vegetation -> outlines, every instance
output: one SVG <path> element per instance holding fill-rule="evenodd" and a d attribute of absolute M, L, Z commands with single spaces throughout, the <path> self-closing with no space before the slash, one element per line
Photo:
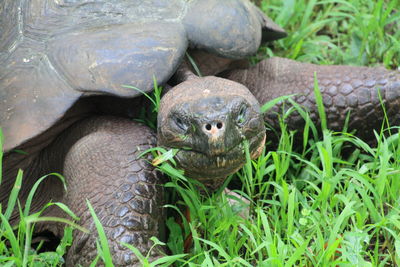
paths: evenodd
<path fill-rule="evenodd" d="M 319 64 L 369 65 L 373 66 L 382 64 L 388 68 L 397 68 L 400 64 L 400 14 L 399 10 L 400 4 L 399 0 L 380 0 L 374 1 L 352 0 L 348 1 L 336 0 L 319 1 L 315 0 L 300 1 L 292 0 L 285 1 L 275 0 L 263 0 L 260 5 L 263 11 L 288 32 L 288 37 L 276 42 L 273 48 L 266 47 L 262 50 L 264 54 L 270 56 L 274 55 Z"/>
<path fill-rule="evenodd" d="M 165 186 L 174 188 L 180 197 L 182 205 L 189 207 L 191 220 L 182 229 L 171 219 L 167 220 L 170 233 L 168 245 L 173 254 L 187 252 L 186 261 L 180 260 L 181 265 L 196 266 L 388 266 L 400 265 L 400 167 L 398 127 L 382 126 L 382 131 L 376 133 L 376 146 L 372 146 L 343 129 L 341 133 L 329 131 L 323 119 L 321 125 L 314 125 L 303 110 L 306 127 L 298 133 L 288 131 L 284 121 L 288 114 L 281 114 L 281 134 L 277 150 L 269 151 L 268 143 L 263 155 L 253 162 L 249 160 L 244 168 L 235 175 L 228 178 L 227 184 L 240 180 L 242 187 L 234 191 L 250 201 L 249 207 L 244 203 L 232 207 L 228 203 L 228 196 L 218 193 L 206 198 L 198 194 L 191 182 L 187 182 L 167 164 L 165 172 L 172 176 L 172 181 Z M 262 0 L 261 5 L 262 10 L 289 33 L 288 37 L 261 48 L 255 60 L 260 60 L 266 57 L 278 56 L 320 64 L 383 65 L 388 68 L 397 68 L 400 64 L 400 1 L 362 1 L 358 0 L 344 1 L 296 1 Z M 294 148 L 294 137 L 303 133 L 303 145 Z M 185 238 L 192 235 L 193 245 L 185 250 Z M 325 117 L 321 99 L 317 97 L 321 119 Z M 249 214 L 244 218 L 239 215 L 249 208 Z M 316 128 L 322 129 L 322 136 L 317 133 Z M 178 210 L 177 206 L 167 206 L 172 209 Z M 295 104 L 296 109 L 300 112 L 301 108 Z"/>
<path fill-rule="evenodd" d="M 57 178 L 61 180 L 65 186 L 64 178 L 60 175 L 56 173 L 49 174 L 42 177 L 34 184 L 22 209 L 18 199 L 18 194 L 21 188 L 23 173 L 20 169 L 18 173 L 14 186 L 10 194 L 6 209 L 4 213 L 0 204 L 0 266 L 8 267 L 15 266 L 59 266 L 64 263 L 63 257 L 72 242 L 72 229 L 74 228 L 85 232 L 89 232 L 77 224 L 71 221 L 62 218 L 41 216 L 46 209 L 52 206 L 56 206 L 62 210 L 77 222 L 79 219 L 69 208 L 62 203 L 56 202 L 47 203 L 39 212 L 31 213 L 30 209 L 32 201 L 35 195 L 36 190 L 41 182 L 45 179 L 53 178 Z M 37 253 L 41 248 L 44 242 L 43 240 L 34 245 L 37 250 L 33 249 L 33 234 L 36 223 L 49 222 L 63 223 L 69 226 L 64 229 L 64 236 L 54 252 L 49 252 Z M 18 208 L 20 220 L 15 227 L 12 226 L 11 221 L 16 204 L 18 204 Z M 3 136 L 0 128 L 0 187 L 2 180 L 2 166 L 1 162 L 3 154 L 2 149 L 2 144 Z"/>
<path fill-rule="evenodd" d="M 384 124 L 381 131 L 376 133 L 376 146 L 372 146 L 348 132 L 344 126 L 343 132 L 333 132 L 326 128 L 324 119 L 319 126 L 313 124 L 304 110 L 293 102 L 294 108 L 280 115 L 281 123 L 279 145 L 272 151 L 268 143 L 261 157 L 251 162 L 247 151 L 248 161 L 242 170 L 228 178 L 224 186 L 230 185 L 237 194 L 249 202 L 244 202 L 237 196 L 227 196 L 222 189 L 212 195 L 202 196 L 198 190 L 199 185 L 174 168 L 172 151 L 157 160 L 158 168 L 170 176 L 171 180 L 165 186 L 171 198 L 165 208 L 175 215 L 168 218 L 166 223 L 170 233 L 166 243 L 153 239 L 155 246 L 165 246 L 171 254 L 151 263 L 149 255 L 141 255 L 137 249 L 125 243 L 138 257 L 144 266 L 169 265 L 173 262 L 178 266 L 395 266 L 400 264 L 400 140 L 397 128 Z M 273 56 L 279 56 L 321 64 L 383 65 L 389 68 L 398 68 L 400 61 L 400 0 L 299 1 L 261 0 L 261 7 L 270 17 L 288 31 L 289 37 L 261 48 L 255 60 Z M 12 228 L 9 222 L 12 208 L 17 204 L 17 195 L 21 179 L 19 177 L 10 198 L 6 211 L 0 210 L 0 266 L 58 266 L 62 264 L 66 249 L 71 242 L 71 227 L 66 228 L 64 237 L 55 252 L 37 253 L 30 244 L 35 223 L 41 220 L 58 220 L 62 219 L 40 217 L 41 212 L 30 215 L 29 204 L 23 211 L 20 207 L 21 220 L 17 227 Z M 101 260 L 109 266 L 113 265 L 101 225 L 92 211 L 100 237 L 98 245 L 99 255 L 95 262 Z M 294 109 L 303 114 L 306 127 L 297 133 L 287 130 L 285 119 Z M 316 82 L 316 99 L 319 106 L 320 118 L 324 118 L 324 111 Z M 293 138 L 301 133 L 303 138 L 303 143 L 295 147 Z M 59 202 L 47 205 L 57 205 L 74 218 L 73 213 Z M 190 222 L 187 218 L 184 206 L 190 211 Z M 62 221 L 75 227 L 79 227 L 70 221 Z M 237 204 L 228 204 L 233 198 Z"/>

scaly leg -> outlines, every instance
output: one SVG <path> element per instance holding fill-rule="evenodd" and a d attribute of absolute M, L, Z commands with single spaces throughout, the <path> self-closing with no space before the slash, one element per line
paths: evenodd
<path fill-rule="evenodd" d="M 311 117 L 316 123 L 318 118 L 314 95 L 314 71 L 316 73 L 327 116 L 328 128 L 335 130 L 342 130 L 348 112 L 350 111 L 350 117 L 349 130 L 357 129 L 357 135 L 367 138 L 373 137 L 372 129 L 381 129 L 383 119 L 383 112 L 378 94 L 379 89 L 390 121 L 392 125 L 400 123 L 400 112 L 398 112 L 400 105 L 400 72 L 387 70 L 381 67 L 329 66 L 324 66 L 298 62 L 282 58 L 272 58 L 263 61 L 250 68 L 233 70 L 226 72 L 221 76 L 241 83 L 247 86 L 262 104 L 277 97 L 285 95 L 296 94 L 295 101 L 304 106 L 310 111 Z M 293 115 L 287 121 L 288 125 L 294 129 L 299 129 L 305 123 L 299 115 Z M 274 127 L 278 127 L 275 112 L 279 112 L 278 107 L 266 114 L 266 121 Z"/>
<path fill-rule="evenodd" d="M 144 158 L 138 158 L 139 154 L 155 144 L 154 134 L 146 127 L 128 120 L 110 116 L 108 117 L 97 117 L 86 119 L 74 125 L 59 137 L 49 149 L 57 152 L 66 151 L 62 170 L 67 182 L 68 191 L 61 201 L 68 205 L 81 219 L 78 223 L 92 231 L 89 235 L 78 231 L 74 231 L 74 240 L 67 257 L 67 266 L 74 266 L 80 264 L 87 267 L 97 254 L 95 239 L 97 235 L 94 223 L 86 204 L 86 198 L 90 201 L 96 212 L 105 230 L 115 266 L 131 266 L 138 263 L 133 253 L 119 243 L 122 242 L 132 244 L 146 254 L 151 245 L 150 237 L 162 235 L 164 217 L 161 209 L 163 202 L 161 181 L 150 164 Z"/>

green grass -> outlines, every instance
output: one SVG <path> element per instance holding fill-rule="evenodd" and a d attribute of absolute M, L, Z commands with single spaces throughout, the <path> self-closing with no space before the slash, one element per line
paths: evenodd
<path fill-rule="evenodd" d="M 23 174 L 22 170 L 19 170 L 16 179 L 15 183 L 11 191 L 5 212 L 0 203 L 0 266 L 61 266 L 64 262 L 64 256 L 68 248 L 72 242 L 72 230 L 77 229 L 86 232 L 88 231 L 74 222 L 80 219 L 66 206 L 62 203 L 56 202 L 47 203 L 42 209 L 36 212 L 32 213 L 30 209 L 37 188 L 43 180 L 54 178 L 60 179 L 65 186 L 64 178 L 60 174 L 52 173 L 41 177 L 33 186 L 26 200 L 24 208 L 21 208 L 18 197 L 22 182 Z M 63 238 L 54 252 L 48 252 L 38 253 L 44 242 L 37 244 L 36 249 L 32 249 L 32 238 L 36 224 L 44 222 L 49 223 L 62 223 L 66 225 Z M 69 220 L 62 218 L 42 216 L 42 213 L 51 206 L 56 206 L 72 218 L 74 221 Z M 11 225 L 10 219 L 16 209 L 19 213 L 20 219 L 16 225 Z M 3 135 L 0 128 L 0 160 L 3 158 L 2 145 Z M 0 172 L 0 187 L 2 179 L 2 173 Z M 2 165 L 0 161 L 0 170 Z"/>
<path fill-rule="evenodd" d="M 190 179 L 184 178 L 168 164 L 165 170 L 173 179 L 165 186 L 174 188 L 179 200 L 177 205 L 167 205 L 169 209 L 176 211 L 184 222 L 182 227 L 170 218 L 167 223 L 170 230 L 168 245 L 173 254 L 187 252 L 188 256 L 178 262 L 185 266 L 394 266 L 400 263 L 400 153 L 400 141 L 396 126 L 391 129 L 392 135 L 384 137 L 383 132 L 377 132 L 375 147 L 347 132 L 345 127 L 341 133 L 328 130 L 317 81 L 315 86 L 321 125 L 314 125 L 304 110 L 290 100 L 294 107 L 303 115 L 306 122 L 303 131 L 299 133 L 289 132 L 283 120 L 289 114 L 282 114 L 280 141 L 276 150 L 266 151 L 255 161 L 248 161 L 242 170 L 228 179 L 234 186 L 239 179 L 242 186 L 235 191 L 250 201 L 250 214 L 244 218 L 238 215 L 247 204 L 230 207 L 226 195 L 219 193 L 205 197 L 198 193 Z M 263 10 L 290 33 L 288 37 L 260 49 L 257 60 L 272 56 L 280 56 L 320 64 L 383 65 L 388 68 L 398 68 L 400 61 L 400 16 L 400 1 L 265 1 L 260 2 Z M 192 219 L 188 223 L 182 213 L 182 206 L 188 206 Z M 293 146 L 295 134 L 303 134 L 303 143 L 298 146 Z M 190 235 L 194 238 L 190 249 L 184 249 L 184 240 Z M 315 129 L 322 129 L 322 135 Z"/>
<path fill-rule="evenodd" d="M 200 185 L 185 176 L 174 167 L 173 156 L 175 151 L 163 151 L 164 155 L 156 160 L 157 166 L 172 178 L 164 186 L 169 195 L 169 203 L 165 206 L 170 215 L 166 222 L 170 234 L 165 243 L 153 238 L 154 246 L 166 246 L 171 253 L 152 262 L 149 254 L 143 255 L 135 248 L 127 245 L 138 257 L 144 266 L 167 266 L 174 262 L 176 266 L 394 266 L 400 263 L 400 144 L 398 128 L 392 127 L 390 136 L 383 136 L 383 130 L 376 133 L 376 146 L 372 146 L 343 129 L 343 132 L 333 132 L 326 128 L 324 112 L 316 81 L 317 106 L 321 118 L 321 125 L 314 125 L 305 111 L 288 97 L 281 99 L 289 102 L 294 106 L 288 112 L 298 111 L 306 119 L 305 128 L 297 133 L 288 130 L 284 120 L 288 114 L 281 114 L 280 139 L 276 149 L 271 150 L 269 144 L 258 159 L 251 161 L 247 152 L 248 161 L 242 170 L 228 178 L 224 186 L 230 185 L 239 196 L 247 199 L 250 203 L 243 202 L 236 196 L 228 196 L 222 193 L 223 188 L 213 195 L 201 195 L 197 189 Z M 320 64 L 382 65 L 394 69 L 400 65 L 400 0 L 365 1 L 361 0 L 337 1 L 262 0 L 261 7 L 270 17 L 287 30 L 289 37 L 261 48 L 256 60 L 272 56 L 279 56 Z M 72 227 L 66 227 L 64 238 L 55 252 L 38 253 L 31 248 L 30 243 L 35 222 L 61 219 L 40 217 L 42 211 L 31 214 L 28 207 L 20 208 L 21 220 L 17 226 L 10 226 L 9 219 L 13 208 L 18 206 L 17 196 L 22 177 L 20 172 L 6 211 L 0 212 L 0 266 L 61 266 L 66 250 L 72 241 Z M 112 261 L 101 225 L 96 223 L 100 238 L 98 245 L 99 255 L 92 264 L 101 261 L 112 267 Z M 47 205 L 57 205 L 77 220 L 69 209 L 59 202 Z M 303 142 L 294 146 L 295 134 L 301 134 Z M 154 127 L 154 116 L 141 118 Z M 272 102 L 262 106 L 265 113 L 276 102 Z M 186 221 L 185 206 L 190 212 L 191 221 Z M 156 94 L 154 106 L 158 106 L 160 93 Z M 231 199 L 238 201 L 234 206 L 228 204 Z M 191 237 L 192 241 L 185 248 L 185 241 Z M 62 221 L 76 227 L 74 222 Z M 315 129 L 322 129 L 321 134 Z M 175 217 L 182 223 L 177 223 Z"/>
<path fill-rule="evenodd" d="M 191 233 L 193 242 L 185 261 L 181 260 L 182 265 L 202 266 L 393 266 L 400 261 L 400 199 L 399 195 L 400 189 L 400 140 L 397 133 L 387 138 L 377 135 L 378 146 L 374 148 L 349 133 L 334 133 L 328 130 L 324 130 L 320 141 L 310 138 L 302 152 L 296 152 L 292 146 L 293 133 L 287 131 L 282 122 L 282 135 L 277 151 L 265 151 L 261 157 L 253 161 L 248 160 L 244 168 L 231 179 L 240 179 L 243 187 L 236 192 L 250 200 L 250 215 L 243 218 L 238 215 L 244 206 L 232 207 L 228 204 L 226 195 L 217 193 L 209 197 L 202 196 L 197 192 L 190 179 L 183 179 L 169 170 L 172 180 L 165 186 L 174 188 L 180 197 L 182 206 L 188 206 L 192 218 L 182 228 L 171 219 L 167 222 L 171 232 L 168 244 L 173 253 L 183 253 L 183 239 Z M 170 209 L 179 210 L 176 205 L 167 205 Z"/>
<path fill-rule="evenodd" d="M 400 14 L 399 10 L 400 0 L 378 0 L 374 1 L 354 0 L 349 1 L 335 0 L 318 1 L 314 0 L 303 1 L 289 0 L 285 1 L 277 0 L 263 0 L 261 4 L 263 11 L 288 32 L 288 37 L 275 43 L 274 47 L 264 47 L 261 54 L 270 56 L 275 55 L 307 62 L 322 64 L 371 65 L 382 64 L 388 68 L 397 68 L 400 64 Z"/>

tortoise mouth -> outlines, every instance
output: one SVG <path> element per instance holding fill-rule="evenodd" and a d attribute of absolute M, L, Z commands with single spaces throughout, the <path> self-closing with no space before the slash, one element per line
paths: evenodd
<path fill-rule="evenodd" d="M 245 147 L 242 141 L 239 144 L 215 155 L 211 155 L 203 151 L 187 150 L 180 150 L 175 157 L 180 168 L 184 169 L 185 175 L 200 181 L 207 187 L 217 187 L 222 184 L 227 176 L 236 172 L 243 166 L 246 161 Z M 265 143 L 265 138 L 266 136 L 264 130 L 256 135 L 249 139 L 249 147 L 251 158 L 255 158 L 259 156 Z"/>

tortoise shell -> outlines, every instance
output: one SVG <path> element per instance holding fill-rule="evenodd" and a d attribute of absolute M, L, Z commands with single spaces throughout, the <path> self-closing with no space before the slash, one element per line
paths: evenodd
<path fill-rule="evenodd" d="M 39 135 L 53 126 L 78 99 L 91 95 L 111 95 L 130 98 L 138 96 L 140 92 L 122 86 L 132 85 L 146 92 L 153 90 L 153 76 L 160 85 L 165 83 L 174 73 L 188 48 L 198 48 L 221 56 L 233 58 L 243 58 L 256 52 L 262 40 L 273 40 L 285 36 L 284 31 L 261 13 L 256 7 L 246 0 L 115 0 L 106 1 L 94 0 L 5 0 L 0 3 L 0 93 L 0 125 L 3 129 L 5 141 L 3 149 L 8 151 Z"/>

